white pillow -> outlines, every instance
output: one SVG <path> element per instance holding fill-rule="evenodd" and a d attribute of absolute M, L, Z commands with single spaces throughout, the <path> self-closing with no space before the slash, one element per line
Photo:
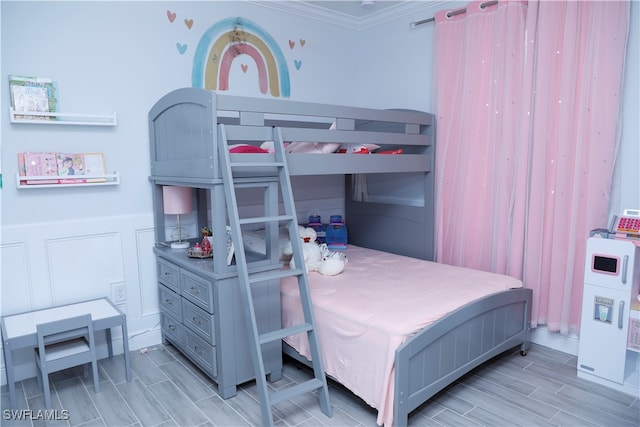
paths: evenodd
<path fill-rule="evenodd" d="M 319 154 L 332 153 L 336 151 L 340 147 L 340 143 L 330 143 L 308 142 L 292 142 L 284 149 L 288 153 L 315 153 Z M 335 130 L 336 126 L 335 122 L 328 128 L 331 130 Z"/>
<path fill-rule="evenodd" d="M 285 149 L 287 153 L 318 153 L 316 154 L 333 153 L 338 149 L 340 145 L 339 143 L 329 143 L 307 142 L 291 142 Z"/>

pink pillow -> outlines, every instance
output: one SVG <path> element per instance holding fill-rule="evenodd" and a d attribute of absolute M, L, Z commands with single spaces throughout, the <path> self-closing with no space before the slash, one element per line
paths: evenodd
<path fill-rule="evenodd" d="M 230 153 L 268 153 L 268 151 L 257 146 L 255 146 L 247 144 L 237 144 L 239 145 L 234 145 L 230 146 Z"/>

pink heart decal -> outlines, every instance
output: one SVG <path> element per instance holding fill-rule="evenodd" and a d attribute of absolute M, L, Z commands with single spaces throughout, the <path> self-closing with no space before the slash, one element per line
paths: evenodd
<path fill-rule="evenodd" d="M 304 39 L 300 39 L 300 44 L 302 47 L 306 44 L 306 40 Z"/>
<path fill-rule="evenodd" d="M 170 22 L 173 23 L 176 17 L 176 13 L 174 13 L 169 10 L 167 10 L 167 16 Z"/>
<path fill-rule="evenodd" d="M 242 71 L 245 73 L 247 72 L 248 66 L 245 64 L 241 64 Z"/>
<path fill-rule="evenodd" d="M 191 19 L 185 19 L 184 21 L 185 25 L 189 28 L 187 29 L 191 29 L 193 25 L 193 20 Z"/>
<path fill-rule="evenodd" d="M 290 49 L 293 49 L 295 45 L 295 41 L 289 40 L 289 45 Z"/>

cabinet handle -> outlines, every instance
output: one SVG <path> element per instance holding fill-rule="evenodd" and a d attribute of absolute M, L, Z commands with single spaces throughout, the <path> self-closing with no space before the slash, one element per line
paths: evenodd
<path fill-rule="evenodd" d="M 166 299 L 165 302 L 166 305 L 172 305 L 173 301 L 170 299 Z"/>
<path fill-rule="evenodd" d="M 618 322 L 618 327 L 619 329 L 623 329 L 623 324 L 624 304 L 625 306 L 624 301 L 620 301 L 619 305 Z"/>
<path fill-rule="evenodd" d="M 198 288 L 196 288 L 192 286 L 190 289 L 194 295 L 195 294 L 198 295 L 200 293 Z"/>
<path fill-rule="evenodd" d="M 194 317 L 193 316 L 192 321 L 193 323 L 199 325 L 197 326 L 201 326 L 202 324 L 202 323 L 198 318 Z"/>
<path fill-rule="evenodd" d="M 629 257 L 628 255 L 624 255 L 623 260 L 622 271 L 622 275 L 621 279 L 623 284 L 626 284 L 627 282 L 627 269 L 628 265 Z"/>
<path fill-rule="evenodd" d="M 176 331 L 176 326 L 174 325 L 168 325 L 168 328 L 173 331 Z"/>

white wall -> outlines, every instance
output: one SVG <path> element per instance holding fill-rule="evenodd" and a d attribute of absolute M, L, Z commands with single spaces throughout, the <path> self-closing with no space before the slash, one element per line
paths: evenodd
<path fill-rule="evenodd" d="M 631 1 L 631 16 L 630 27 L 623 92 L 625 95 L 623 99 L 623 110 L 620 148 L 617 159 L 617 166 L 619 173 L 616 178 L 611 206 L 611 213 L 620 213 L 625 208 L 640 208 L 640 80 L 637 76 L 640 76 L 640 1 Z"/>
<path fill-rule="evenodd" d="M 127 297 L 125 304 L 132 350 L 160 342 L 156 268 L 152 249 L 154 241 L 149 174 L 149 150 L 147 113 L 155 101 L 170 90 L 190 85 L 193 53 L 200 38 L 209 27 L 224 18 L 240 16 L 259 25 L 275 39 L 289 64 L 291 99 L 349 104 L 353 75 L 350 67 L 352 30 L 242 2 L 23 2 L 1 1 L 1 122 L 3 187 L 1 191 L 2 229 L 2 284 L 0 306 L 3 315 L 91 298 L 110 296 L 112 285 L 125 284 Z M 119 186 L 24 189 L 16 189 L 17 153 L 27 151 L 104 152 L 109 171 L 119 170 L 121 182 Z M 10 124 L 7 112 L 10 105 L 7 80 L 9 74 L 29 75 L 50 77 L 58 82 L 60 110 L 64 112 L 102 114 L 116 112 L 118 121 L 116 127 L 101 127 Z M 302 193 L 301 216 L 319 208 L 343 209 L 343 177 L 334 177 L 323 180 L 324 188 Z M 260 97 L 255 69 L 248 59 L 248 73 L 240 71 L 239 62 L 230 77 L 230 93 Z M 183 56 L 177 51 L 176 42 L 189 46 Z M 169 22 L 167 10 L 177 14 L 174 23 Z M 293 60 L 303 61 L 299 71 L 294 67 Z M 190 30 L 184 19 L 194 19 Z M 296 42 L 293 50 L 289 46 L 289 40 Z M 302 187 L 311 185 L 301 178 Z M 328 198 L 318 206 L 321 197 Z"/>
<path fill-rule="evenodd" d="M 411 29 L 408 22 L 433 16 L 433 9 L 359 31 L 245 2 L 0 2 L 1 33 L 0 114 L 4 187 L 1 191 L 2 237 L 1 250 L 2 268 L 1 311 L 6 314 L 100 296 L 110 296 L 112 283 L 125 283 L 127 292 L 126 306 L 132 350 L 160 342 L 153 242 L 146 112 L 159 97 L 175 88 L 191 85 L 192 52 L 206 28 L 226 17 L 240 16 L 256 22 L 276 40 L 288 61 L 302 60 L 300 71 L 290 64 L 291 99 L 383 108 L 409 108 L 430 111 L 432 103 L 431 79 L 433 23 Z M 17 152 L 50 150 L 75 152 L 104 151 L 108 169 L 120 171 L 122 183 L 118 186 L 16 190 Z M 118 113 L 118 126 L 111 128 L 10 124 L 8 118 L 9 96 L 6 89 L 8 74 L 47 76 L 59 82 L 61 111 L 83 113 Z M 621 192 L 625 206 L 638 202 L 638 96 L 625 103 L 625 126 L 622 159 L 628 150 L 631 159 L 623 164 Z M 638 91 L 638 4 L 634 3 L 632 34 L 636 35 L 628 56 L 627 91 Z M 235 72 L 230 93 L 259 96 L 254 75 Z M 177 53 L 176 42 L 189 45 L 185 55 Z M 339 188 L 341 180 L 328 180 L 328 188 Z M 178 15 L 172 24 L 167 17 L 167 8 Z M 315 209 L 313 199 L 299 209 Z M 184 19 L 194 19 L 191 30 L 184 23 Z M 297 42 L 295 49 L 289 49 L 289 40 Z"/>

